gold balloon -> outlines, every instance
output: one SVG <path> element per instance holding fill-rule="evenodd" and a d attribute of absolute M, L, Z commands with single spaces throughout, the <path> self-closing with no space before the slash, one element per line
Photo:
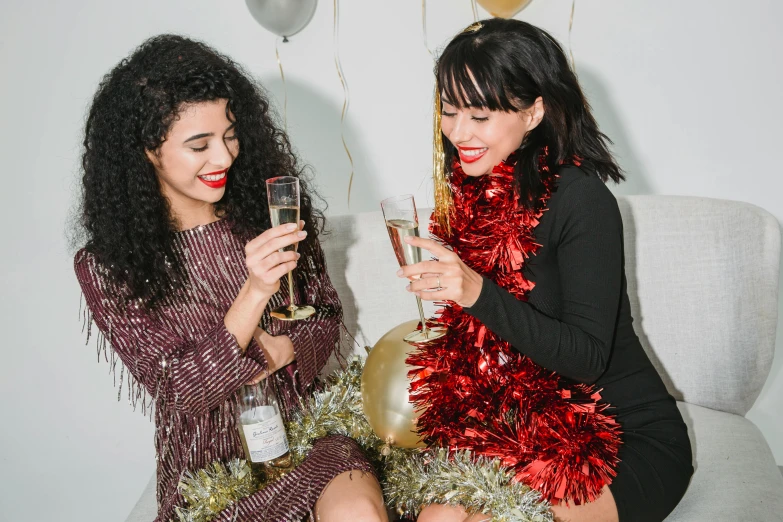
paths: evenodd
<path fill-rule="evenodd" d="M 527 6 L 533 0 L 477 0 L 479 4 L 491 14 L 496 17 L 507 18 L 511 18 L 513 17 Z"/>
<path fill-rule="evenodd" d="M 406 373 L 413 368 L 405 363 L 408 353 L 415 349 L 403 340 L 404 336 L 416 328 L 420 321 L 414 320 L 397 326 L 385 334 L 374 346 L 367 357 L 361 379 L 361 388 L 363 409 L 371 427 L 377 436 L 390 444 L 404 448 L 424 447 L 415 431 L 418 416 L 409 400 L 409 380 Z"/>

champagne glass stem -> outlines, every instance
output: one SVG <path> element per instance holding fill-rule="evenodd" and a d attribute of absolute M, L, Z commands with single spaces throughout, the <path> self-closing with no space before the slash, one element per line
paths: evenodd
<path fill-rule="evenodd" d="M 428 330 L 421 299 L 419 296 L 416 296 L 417 304 L 421 322 L 422 324 L 422 330 L 424 334 L 425 338 L 428 337 Z"/>
<path fill-rule="evenodd" d="M 293 271 L 288 271 L 288 283 L 290 302 L 289 306 L 289 310 L 294 310 L 297 308 L 294 291 L 293 282 Z"/>

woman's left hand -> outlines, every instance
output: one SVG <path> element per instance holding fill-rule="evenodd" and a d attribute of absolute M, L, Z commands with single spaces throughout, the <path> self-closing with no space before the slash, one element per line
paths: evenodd
<path fill-rule="evenodd" d="M 412 245 L 429 251 L 439 260 L 435 261 L 425 261 L 403 267 L 396 273 L 400 277 L 405 277 L 412 280 L 407 289 L 423 299 L 429 301 L 439 301 L 448 300 L 453 301 L 463 307 L 470 307 L 474 305 L 480 294 L 483 282 L 483 277 L 463 263 L 457 254 L 439 244 L 434 240 L 416 237 L 406 237 L 405 241 Z"/>
<path fill-rule="evenodd" d="M 257 328 L 254 336 L 262 351 L 267 362 L 267 368 L 246 384 L 251 385 L 256 384 L 264 379 L 269 375 L 294 362 L 295 358 L 294 348 L 291 339 L 286 335 L 272 336 L 260 328 Z"/>

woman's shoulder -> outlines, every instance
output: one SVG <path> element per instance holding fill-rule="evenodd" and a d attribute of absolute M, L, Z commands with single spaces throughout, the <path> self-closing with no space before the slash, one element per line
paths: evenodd
<path fill-rule="evenodd" d="M 108 284 L 110 279 L 108 271 L 98 260 L 94 253 L 83 247 L 77 251 L 74 257 L 74 270 L 77 278 L 82 288 L 104 286 Z"/>
<path fill-rule="evenodd" d="M 592 166 L 588 164 L 572 165 L 565 166 L 559 170 L 555 188 L 548 203 L 548 212 L 552 230 L 551 235 L 555 237 L 575 229 L 573 225 L 578 224 L 577 228 L 608 227 L 612 229 L 622 228 L 622 220 L 619 208 L 615 197 Z"/>
<path fill-rule="evenodd" d="M 94 259 L 94 255 L 91 252 L 90 253 L 86 247 L 81 247 L 83 248 L 78 249 L 74 256 L 74 265 L 77 266 L 87 263 Z"/>
<path fill-rule="evenodd" d="M 603 182 L 595 168 L 590 162 L 585 162 L 578 165 L 570 164 L 562 166 L 557 174 L 556 185 L 556 192 L 563 193 L 569 191 L 569 188 L 578 188 L 575 192 L 585 191 L 611 194 L 605 182 Z"/>
<path fill-rule="evenodd" d="M 77 277 L 84 272 L 92 272 L 96 265 L 95 257 L 86 247 L 82 247 L 75 253 L 73 261 L 74 267 Z"/>
<path fill-rule="evenodd" d="M 593 167 L 588 162 L 580 165 L 568 165 L 561 168 L 558 174 L 550 203 L 555 203 L 559 206 L 571 207 L 584 205 L 607 205 L 617 207 L 616 199 L 606 184 L 601 179 Z"/>

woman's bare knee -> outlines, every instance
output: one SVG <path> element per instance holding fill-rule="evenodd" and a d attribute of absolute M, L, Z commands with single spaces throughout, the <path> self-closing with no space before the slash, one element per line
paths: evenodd
<path fill-rule="evenodd" d="M 481 522 L 492 519 L 487 515 L 469 515 L 465 509 L 459 506 L 455 506 L 442 504 L 431 504 L 424 507 L 418 517 L 417 522 Z"/>
<path fill-rule="evenodd" d="M 342 522 L 348 520 L 360 522 L 387 522 L 388 520 L 379 483 L 373 475 L 359 470 L 353 470 L 343 473 L 334 478 L 327 486 L 316 504 L 315 509 L 318 522 Z"/>
<path fill-rule="evenodd" d="M 583 504 L 579 506 L 570 506 L 564 503 L 552 507 L 551 510 L 554 515 L 556 522 L 618 522 L 619 518 L 615 500 L 608 486 L 604 486 L 600 495 L 594 502 Z"/>

